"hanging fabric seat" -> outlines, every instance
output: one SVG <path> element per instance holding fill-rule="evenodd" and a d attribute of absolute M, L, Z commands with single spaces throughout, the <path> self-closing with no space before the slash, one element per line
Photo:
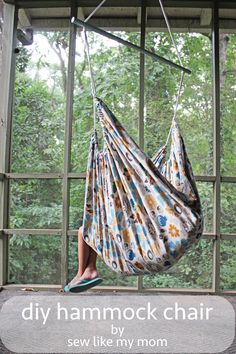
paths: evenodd
<path fill-rule="evenodd" d="M 157 273 L 169 269 L 189 250 L 192 245 L 197 243 L 202 236 L 204 223 L 201 204 L 190 162 L 188 158 L 184 143 L 176 118 L 176 114 L 184 76 L 184 70 L 182 72 L 173 119 L 166 142 L 152 158 L 148 157 L 135 142 L 105 103 L 97 97 L 93 73 L 90 60 L 89 47 L 86 32 L 84 26 L 84 37 L 91 79 L 91 84 L 94 106 L 94 131 L 91 138 L 87 167 L 84 205 L 82 229 L 84 241 L 97 252 L 97 253 L 111 269 L 124 275 L 133 275 Z M 159 1 L 171 39 L 176 50 L 181 70 L 184 68 L 166 16 L 161 0 Z M 99 150 L 97 133 L 96 128 L 97 112 L 102 129 L 104 145 L 102 150 Z M 169 158 L 167 159 L 167 144 L 170 137 L 171 141 Z M 89 17 L 90 18 L 105 0 L 103 0 L 92 13 Z"/>
<path fill-rule="evenodd" d="M 111 269 L 124 275 L 156 273 L 167 269 L 174 265 L 201 236 L 203 229 L 203 219 L 200 200 L 190 162 L 188 158 L 177 121 L 173 119 L 170 131 L 171 143 L 170 156 L 166 161 L 166 146 L 161 147 L 152 160 L 142 151 L 108 107 L 101 99 L 96 98 L 95 103 L 98 110 L 103 133 L 104 143 L 103 149 L 99 150 L 96 129 L 92 135 L 88 160 L 86 180 L 86 188 L 83 221 L 83 238 L 97 253 Z"/>

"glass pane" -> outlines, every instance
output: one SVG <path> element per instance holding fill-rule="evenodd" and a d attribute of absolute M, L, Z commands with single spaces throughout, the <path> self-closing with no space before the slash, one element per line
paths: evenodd
<path fill-rule="evenodd" d="M 177 119 L 193 169 L 194 175 L 209 175 L 213 173 L 212 168 L 213 147 L 212 140 L 213 127 L 212 112 L 212 90 L 211 43 L 210 39 L 203 35 L 195 33 L 173 33 L 178 47 L 181 52 L 181 58 L 185 67 L 189 67 L 192 71 L 192 75 L 185 75 L 184 82 L 184 89 L 181 97 L 177 114 Z M 156 62 L 149 58 L 146 58 L 145 87 L 145 105 L 146 109 L 144 125 L 145 141 L 145 151 L 151 158 L 166 142 L 173 115 L 176 97 L 178 91 L 181 75 L 179 71 L 166 65 Z M 156 52 L 160 55 L 177 63 L 178 61 L 177 57 L 168 33 L 160 32 L 148 32 L 146 36 L 146 48 Z"/>
<path fill-rule="evenodd" d="M 70 195 L 69 224 L 69 228 L 72 229 L 80 229 L 78 228 L 82 225 L 83 217 L 84 204 L 85 190 L 85 180 L 78 179 L 76 180 L 70 180 Z"/>
<path fill-rule="evenodd" d="M 236 36 L 235 34 L 220 33 L 220 73 L 221 95 L 221 110 L 222 132 L 221 161 L 221 170 L 223 175 L 235 176 L 236 164 L 236 151 L 235 147 L 236 135 L 236 126 L 235 122 L 236 108 L 236 88 L 235 81 L 236 77 L 235 64 Z"/>
<path fill-rule="evenodd" d="M 123 276 L 116 273 L 112 270 L 99 258 L 98 261 L 98 269 L 100 273 L 104 280 L 102 285 L 113 286 L 124 286 L 137 287 L 137 283 L 138 277 L 136 276 Z"/>
<path fill-rule="evenodd" d="M 104 101 L 133 138 L 138 144 L 139 92 L 139 53 L 110 40 L 93 33 L 88 32 L 88 38 L 90 47 L 92 68 L 93 67 L 97 92 L 97 96 Z M 76 66 L 74 96 L 73 131 L 72 142 L 72 171 L 82 172 L 86 170 L 91 136 L 93 132 L 93 109 L 90 78 L 87 61 L 84 51 L 83 42 L 81 38 L 81 31 L 77 35 Z M 113 33 L 138 45 L 140 34 L 135 32 L 130 33 L 120 32 Z M 102 131 L 99 123 L 97 120 L 97 126 L 99 141 L 99 149 L 101 150 L 103 146 Z"/>
<path fill-rule="evenodd" d="M 68 277 L 67 281 L 69 282 L 77 274 L 78 268 L 78 237 L 76 236 L 69 236 L 69 241 L 68 239 L 69 244 L 68 253 Z"/>
<path fill-rule="evenodd" d="M 196 182 L 201 201 L 204 219 L 204 231 L 202 231 L 206 233 L 209 232 L 213 232 L 213 185 L 212 183 L 202 182 L 198 182 L 200 181 Z"/>
<path fill-rule="evenodd" d="M 236 233 L 235 210 L 236 212 L 236 184 L 232 183 L 222 183 L 221 186 L 221 232 L 224 233 Z"/>
<path fill-rule="evenodd" d="M 213 244 L 212 240 L 200 239 L 196 244 L 192 246 L 184 256 L 172 267 L 168 270 L 157 275 L 148 275 L 143 278 L 144 283 L 144 287 L 149 288 L 158 288 L 162 287 L 171 288 L 210 288 L 212 285 L 212 268 L 213 264 L 212 260 L 213 256 Z"/>
<path fill-rule="evenodd" d="M 12 180 L 11 178 L 10 183 L 9 218 L 9 228 L 30 228 L 34 229 L 39 228 L 61 228 L 62 216 L 62 197 L 61 193 L 62 187 L 62 180 L 56 179 L 22 179 Z"/>
<path fill-rule="evenodd" d="M 69 45 L 69 40 L 68 29 L 62 31 L 56 31 L 46 32 L 38 31 L 33 34 L 33 44 L 24 46 L 19 43 L 19 52 L 16 57 L 15 100 L 15 105 L 13 115 L 13 126 L 11 172 L 58 172 L 63 170 L 64 139 L 67 68 Z M 23 36 L 24 29 L 18 36 Z"/>
<path fill-rule="evenodd" d="M 60 236 L 32 235 L 13 235 L 9 237 L 9 282 L 25 284 L 60 284 L 61 270 L 61 240 Z"/>
<path fill-rule="evenodd" d="M 97 257 L 97 267 L 99 274 L 103 279 L 103 283 L 100 285 L 107 286 L 127 286 L 136 287 L 137 285 L 137 276 L 121 276 L 119 275 L 108 267 L 103 261 L 100 257 Z M 69 281 L 77 274 L 78 268 L 78 237 L 76 236 L 70 236 L 69 239 L 69 266 L 68 264 L 69 272 L 68 281 Z"/>
<path fill-rule="evenodd" d="M 221 240 L 220 245 L 220 278 L 220 287 L 225 290 L 236 290 L 236 271 L 235 273 L 236 265 L 236 239 L 234 240 Z"/>

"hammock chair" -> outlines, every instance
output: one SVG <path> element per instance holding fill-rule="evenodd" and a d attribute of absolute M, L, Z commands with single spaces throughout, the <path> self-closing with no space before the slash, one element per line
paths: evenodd
<path fill-rule="evenodd" d="M 174 115 L 166 142 L 151 159 L 143 152 L 105 103 L 97 97 L 90 59 L 88 41 L 84 26 L 84 35 L 91 78 L 91 83 L 94 102 L 94 131 L 91 138 L 87 167 L 83 220 L 83 237 L 85 241 L 103 260 L 111 269 L 123 275 L 135 275 L 157 273 L 168 269 L 174 265 L 202 235 L 203 229 L 203 218 L 201 205 L 191 165 L 185 147 L 176 118 L 176 113 L 184 76 L 183 70 L 177 98 Z M 97 112 L 102 129 L 104 142 L 103 150 L 99 150 L 96 126 Z M 167 159 L 167 144 L 171 138 L 170 155 Z M 167 25 L 169 30 L 168 20 L 166 19 Z"/>

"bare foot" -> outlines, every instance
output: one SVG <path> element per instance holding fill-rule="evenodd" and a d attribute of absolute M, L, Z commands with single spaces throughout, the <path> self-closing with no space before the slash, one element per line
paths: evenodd
<path fill-rule="evenodd" d="M 68 283 L 68 287 L 70 287 L 74 285 L 79 283 L 80 281 L 81 274 L 78 272 L 74 278 Z"/>
<path fill-rule="evenodd" d="M 82 275 L 81 274 L 80 280 L 90 280 L 95 278 L 98 277 L 98 273 L 97 269 L 87 267 Z"/>
<path fill-rule="evenodd" d="M 92 269 L 88 267 L 88 269 L 87 267 L 82 275 L 78 272 L 74 278 L 68 283 L 68 287 L 70 288 L 70 287 L 78 284 L 82 281 L 80 280 L 90 280 L 95 278 L 98 277 L 98 271 L 96 269 Z"/>

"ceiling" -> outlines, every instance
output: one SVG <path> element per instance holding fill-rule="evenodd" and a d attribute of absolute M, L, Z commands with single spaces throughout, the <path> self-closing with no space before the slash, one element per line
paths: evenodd
<path fill-rule="evenodd" d="M 73 1 L 31 1 L 22 1 L 6 0 L 5 2 L 15 4 L 19 7 L 19 28 L 25 28 L 30 27 L 36 30 L 57 30 L 69 28 L 71 11 L 69 5 Z M 163 0 L 163 4 L 172 30 L 182 32 L 194 32 L 209 33 L 211 28 L 212 10 L 210 7 L 214 1 L 176 1 Z M 90 20 L 90 24 L 109 30 L 140 31 L 142 0 L 107 0 L 105 4 L 96 13 Z M 219 1 L 219 15 L 220 19 L 219 23 L 221 32 L 236 33 L 236 1 Z M 162 13 L 160 9 L 158 0 L 146 0 L 147 10 L 146 31 L 166 31 L 166 25 Z M 99 1 L 89 0 L 80 0 L 77 13 L 77 17 L 84 20 L 94 9 L 98 5 Z"/>

